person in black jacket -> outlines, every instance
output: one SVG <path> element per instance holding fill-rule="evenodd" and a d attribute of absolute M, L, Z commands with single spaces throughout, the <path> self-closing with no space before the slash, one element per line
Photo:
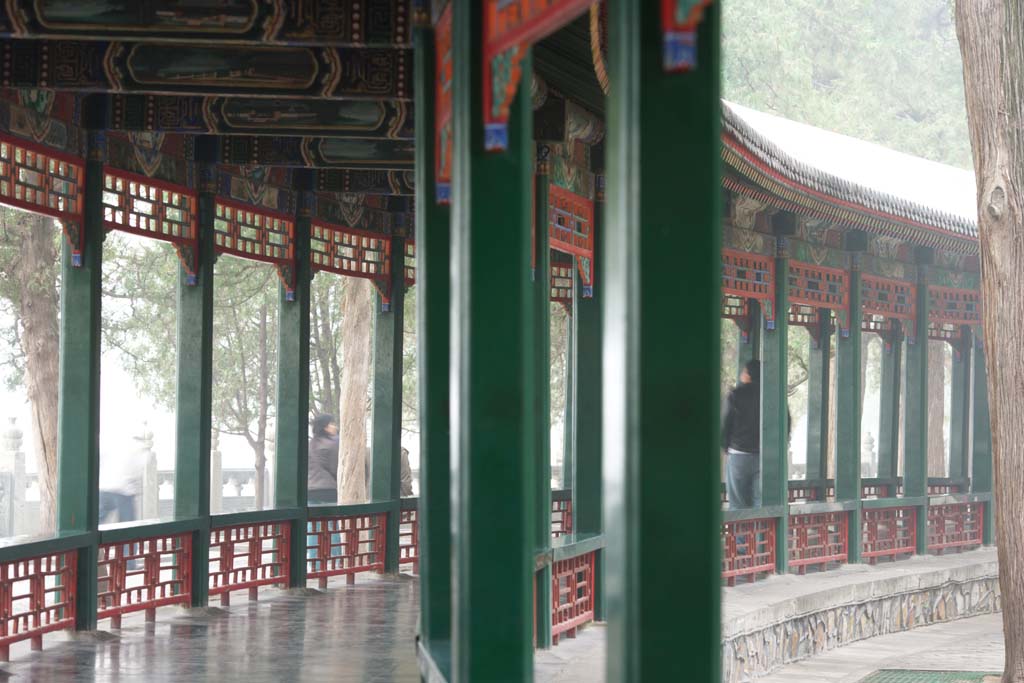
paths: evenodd
<path fill-rule="evenodd" d="M 337 504 L 337 480 L 339 453 L 338 425 L 333 415 L 326 414 L 316 415 L 313 421 L 313 438 L 309 441 L 308 456 L 308 504 Z"/>

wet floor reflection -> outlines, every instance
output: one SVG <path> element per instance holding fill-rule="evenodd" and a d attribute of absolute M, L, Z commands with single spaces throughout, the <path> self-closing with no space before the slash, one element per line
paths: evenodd
<path fill-rule="evenodd" d="M 21 680 L 73 682 L 168 681 L 241 681 L 252 683 L 284 681 L 381 682 L 419 682 L 414 645 L 418 608 L 418 583 L 405 577 L 363 581 L 351 587 L 340 582 L 325 592 L 287 593 L 271 590 L 262 592 L 260 602 L 248 603 L 241 599 L 229 609 L 191 612 L 174 608 L 159 611 L 157 622 L 148 624 L 140 616 L 125 619 L 120 638 L 104 637 L 103 633 L 74 637 L 62 642 L 48 641 L 44 650 L 16 658 L 0 672 Z"/>

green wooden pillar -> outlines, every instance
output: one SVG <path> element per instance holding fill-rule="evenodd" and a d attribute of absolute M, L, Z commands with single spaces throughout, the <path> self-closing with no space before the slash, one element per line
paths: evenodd
<path fill-rule="evenodd" d="M 971 467 L 972 493 L 991 493 L 993 489 L 993 459 L 989 404 L 987 389 L 987 377 L 984 348 L 979 337 L 974 344 L 972 376 L 973 380 L 972 401 L 973 405 L 972 428 L 972 459 Z M 985 545 L 992 545 L 994 535 L 994 506 L 996 501 L 994 499 L 985 505 L 983 527 L 983 541 Z"/>
<path fill-rule="evenodd" d="M 971 363 L 971 334 L 969 328 L 964 327 L 962 332 L 963 336 L 953 350 L 951 384 L 949 464 L 949 476 L 963 487 L 969 480 L 970 419 Z"/>
<path fill-rule="evenodd" d="M 417 358 L 420 420 L 420 478 L 418 520 L 420 531 L 420 639 L 430 651 L 449 647 L 451 636 L 451 588 L 450 424 L 449 357 L 451 284 L 450 279 L 450 210 L 435 201 L 434 190 L 435 128 L 434 124 L 435 66 L 434 33 L 430 27 L 416 27 L 415 36 L 416 208 Z M 447 657 L 437 656 L 436 660 L 445 662 L 445 674 L 450 676 Z"/>
<path fill-rule="evenodd" d="M 572 390 L 576 369 L 576 359 L 574 351 L 574 323 L 572 318 L 573 313 L 566 319 L 566 356 L 564 384 L 565 406 L 563 412 L 563 456 L 560 488 L 565 489 L 573 488 L 575 476 L 575 456 L 573 438 L 573 425 L 575 421 L 575 396 Z"/>
<path fill-rule="evenodd" d="M 927 281 L 924 276 L 926 267 L 921 264 L 917 289 L 916 328 L 917 338 L 914 343 L 908 344 L 906 354 L 904 416 L 904 496 L 922 498 L 925 502 L 917 507 L 917 553 L 924 554 L 927 550 L 927 485 L 928 475 L 927 446 L 928 432 L 927 428 L 928 368 L 928 313 L 929 301 Z"/>
<path fill-rule="evenodd" d="M 390 502 L 386 533 L 385 572 L 396 574 L 399 570 L 399 547 L 401 479 L 402 381 L 404 325 L 404 267 L 405 239 L 395 234 L 392 238 L 390 258 L 390 302 L 387 306 L 378 294 L 374 317 L 372 426 L 371 477 L 371 497 L 374 502 Z"/>
<path fill-rule="evenodd" d="M 533 224 L 534 266 L 532 280 L 535 385 L 534 442 L 536 495 L 535 546 L 538 551 L 551 547 L 550 395 L 550 260 L 548 205 L 549 186 L 548 145 L 538 144 L 536 151 L 536 172 L 534 178 L 534 217 Z M 546 564 L 536 572 L 536 643 L 539 648 L 551 647 L 551 566 Z"/>
<path fill-rule="evenodd" d="M 215 261 L 214 234 L 216 179 L 216 137 L 200 136 L 196 142 L 199 181 L 197 201 L 197 219 L 198 241 L 195 282 L 190 285 L 188 272 L 179 267 L 177 310 L 178 315 L 177 348 L 176 444 L 174 494 L 175 519 L 198 518 L 204 522 L 192 537 L 192 607 L 206 606 L 208 601 L 210 492 L 211 486 L 210 462 L 212 419 L 212 376 L 214 265 Z"/>
<path fill-rule="evenodd" d="M 592 264 L 594 279 L 591 297 L 581 297 L 582 282 L 578 271 L 574 271 L 572 330 L 570 353 L 574 366 L 571 392 L 575 415 L 571 427 L 575 461 L 572 482 L 572 511 L 574 533 L 581 535 L 600 534 L 603 530 L 603 375 L 603 310 L 606 285 L 604 247 L 607 238 L 604 195 L 604 176 L 598 176 L 593 228 L 595 252 Z M 599 567 L 595 580 L 595 616 L 599 621 L 605 618 L 605 592 L 602 579 L 603 552 L 598 552 Z"/>
<path fill-rule="evenodd" d="M 310 242 L 311 220 L 313 208 L 313 172 L 307 168 L 295 172 L 294 184 L 298 200 L 294 239 L 294 292 L 290 296 L 281 285 L 279 308 L 279 356 L 277 394 L 278 415 L 275 460 L 275 505 L 280 508 L 300 508 L 301 514 L 292 523 L 290 539 L 290 567 L 289 582 L 291 587 L 305 587 L 306 581 L 308 436 L 309 432 L 309 358 L 311 287 Z"/>
<path fill-rule="evenodd" d="M 898 476 L 899 442 L 901 370 L 904 342 L 900 333 L 894 333 L 883 339 L 883 349 L 881 357 L 880 416 L 878 448 L 878 478 L 889 482 L 890 495 L 896 496 L 896 483 Z"/>
<path fill-rule="evenodd" d="M 453 672 L 455 681 L 518 681 L 532 678 L 533 591 L 536 503 L 534 308 L 530 282 L 533 169 L 532 113 L 529 91 L 533 64 L 528 52 L 521 61 L 522 77 L 510 109 L 507 151 L 487 153 L 484 142 L 483 87 L 483 39 L 484 3 L 453 2 L 453 161 L 451 357 L 453 448 L 452 525 L 454 548 Z"/>
<path fill-rule="evenodd" d="M 785 574 L 788 568 L 788 411 L 788 263 L 786 238 L 780 235 L 777 239 L 776 277 L 774 310 L 776 314 L 774 329 L 761 331 L 761 471 L 762 505 L 767 507 L 782 506 L 785 511 L 777 520 L 776 537 L 776 573 Z"/>
<path fill-rule="evenodd" d="M 57 533 L 95 532 L 98 526 L 101 318 L 102 252 L 104 235 L 102 196 L 106 142 L 104 133 L 90 130 L 88 134 L 84 186 L 84 218 L 80 234 L 80 263 L 66 242 L 62 250 L 60 371 L 59 380 L 57 503 Z M 92 630 L 96 628 L 98 547 L 95 542 L 78 550 L 76 630 Z"/>
<path fill-rule="evenodd" d="M 608 193 L 604 291 L 604 402 L 605 589 L 608 615 L 607 682 L 677 681 L 720 681 L 720 472 L 718 442 L 720 391 L 721 222 L 720 151 L 720 2 L 710 5 L 698 30 L 697 67 L 685 73 L 664 72 L 660 2 L 609 2 L 610 78 L 607 143 Z M 584 450 L 577 448 L 582 472 Z"/>
<path fill-rule="evenodd" d="M 820 310 L 816 339 L 809 351 L 807 421 L 807 481 L 822 481 L 828 479 L 829 404 L 830 368 L 832 337 L 831 310 Z"/>
<path fill-rule="evenodd" d="M 847 274 L 849 287 L 848 332 L 841 333 L 836 342 L 836 403 L 836 499 L 840 501 L 856 501 L 858 506 L 849 512 L 848 542 L 848 562 L 853 563 L 859 562 L 861 550 L 861 515 L 859 503 L 861 499 L 861 377 L 862 354 L 861 336 L 861 281 L 858 254 L 850 254 L 851 266 Z"/>

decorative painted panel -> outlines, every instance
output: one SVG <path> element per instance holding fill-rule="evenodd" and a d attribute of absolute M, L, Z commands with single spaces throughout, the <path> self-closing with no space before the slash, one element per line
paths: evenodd
<path fill-rule="evenodd" d="M 550 300 L 563 303 L 571 303 L 573 295 L 573 274 L 574 264 L 572 256 L 552 250 L 550 268 Z"/>
<path fill-rule="evenodd" d="M 788 281 L 790 305 L 790 324 L 812 327 L 818 323 L 817 309 L 829 309 L 835 312 L 839 323 L 840 331 L 845 337 L 849 332 L 849 276 L 844 270 L 811 265 L 791 260 L 789 267 Z"/>
<path fill-rule="evenodd" d="M 886 338 L 895 331 L 894 321 L 899 321 L 908 339 L 913 340 L 916 335 L 916 286 L 910 283 L 861 274 L 862 330 L 870 332 L 876 332 Z"/>
<path fill-rule="evenodd" d="M 592 266 L 594 247 L 593 222 L 594 218 L 594 203 L 589 199 L 561 188 L 555 185 L 549 185 L 549 242 L 552 249 L 575 257 L 582 281 L 582 296 L 587 297 L 592 296 L 593 286 L 593 271 Z"/>
<path fill-rule="evenodd" d="M 310 257 L 314 269 L 327 271 L 339 274 L 374 279 L 385 279 L 389 273 L 390 238 L 337 225 L 314 221 L 311 227 Z"/>
<path fill-rule="evenodd" d="M 929 324 L 928 335 L 930 339 L 955 343 L 961 339 L 963 326 L 980 327 L 982 323 L 980 293 L 979 291 L 934 286 L 928 286 L 929 298 Z"/>
<path fill-rule="evenodd" d="M 743 329 L 749 320 L 749 302 L 752 298 L 760 303 L 768 329 L 772 329 L 774 325 L 775 267 L 773 257 L 747 253 L 731 249 L 722 249 L 722 276 L 723 316 L 735 320 L 745 335 L 749 330 Z"/>
<path fill-rule="evenodd" d="M 507 149 L 509 110 L 521 78 L 520 62 L 530 45 L 556 31 L 587 9 L 594 0 L 485 0 L 483 82 L 485 141 L 485 148 L 491 152 Z"/>
<path fill-rule="evenodd" d="M 276 135 L 233 135 L 221 137 L 220 142 L 222 163 L 232 165 L 256 165 L 320 168 L 373 169 L 397 170 L 412 169 L 414 156 L 412 140 L 367 139 L 348 137 L 300 137 Z"/>
<path fill-rule="evenodd" d="M 695 67 L 697 62 L 697 29 L 703 18 L 705 9 L 712 4 L 713 0 L 661 0 L 663 44 L 663 69 L 668 72 L 676 72 L 687 71 Z"/>
<path fill-rule="evenodd" d="M 435 52 L 436 56 L 435 71 L 435 157 L 435 191 L 437 204 L 449 204 L 451 199 L 452 160 L 453 154 L 452 97 L 453 63 L 452 38 L 452 6 L 449 2 L 441 14 L 435 30 Z"/>
<path fill-rule="evenodd" d="M 353 192 L 373 194 L 413 196 L 414 192 L 414 174 L 409 171 L 399 171 L 322 169 L 317 174 L 317 186 L 321 191 L 340 192 Z"/>
<path fill-rule="evenodd" d="M 295 286 L 294 255 L 294 222 L 290 217 L 223 200 L 218 198 L 215 205 L 214 238 L 216 252 L 272 263 L 276 266 L 288 300 L 293 299 Z"/>
<path fill-rule="evenodd" d="M 186 188 L 136 176 L 107 167 L 104 171 L 103 205 L 104 209 L 104 224 L 109 229 L 114 229 L 170 242 L 175 246 L 180 260 L 187 274 L 186 282 L 191 285 L 197 284 L 197 251 L 196 196 Z"/>
<path fill-rule="evenodd" d="M 405 243 L 404 266 L 404 280 L 407 287 L 415 286 L 416 267 L 415 244 L 414 239 L 407 239 Z"/>

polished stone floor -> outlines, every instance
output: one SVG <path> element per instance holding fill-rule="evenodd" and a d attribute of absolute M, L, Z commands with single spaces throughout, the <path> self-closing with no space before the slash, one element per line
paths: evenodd
<path fill-rule="evenodd" d="M 3 672 L 17 680 L 74 682 L 169 681 L 270 683 L 281 681 L 349 683 L 419 683 L 414 643 L 418 614 L 418 581 L 404 576 L 396 578 L 370 578 L 348 587 L 341 581 L 325 592 L 264 590 L 258 602 L 246 603 L 245 591 L 235 594 L 231 608 L 190 611 L 173 608 L 160 610 L 155 623 L 148 624 L 138 615 L 125 619 L 122 631 L 100 632 L 72 638 L 57 634 L 48 637 L 43 651 L 27 653 L 27 648 L 12 648 L 12 663 L 3 666 Z"/>

